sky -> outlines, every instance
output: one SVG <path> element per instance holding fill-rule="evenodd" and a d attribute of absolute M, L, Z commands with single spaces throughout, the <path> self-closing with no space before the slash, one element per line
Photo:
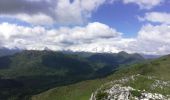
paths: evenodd
<path fill-rule="evenodd" d="M 74 51 L 97 52 L 109 52 L 116 53 L 121 51 L 125 51 L 131 53 L 139 53 L 159 55 L 170 54 L 170 0 L 0 0 L 0 47 L 11 48 L 9 49 L 15 48 L 31 50 L 43 50 L 46 48 L 53 50 L 70 50 Z"/>

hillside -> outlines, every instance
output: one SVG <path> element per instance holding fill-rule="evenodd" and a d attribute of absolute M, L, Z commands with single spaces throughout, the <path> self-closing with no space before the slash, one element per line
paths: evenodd
<path fill-rule="evenodd" d="M 47 50 L 43 51 L 23 51 L 13 55 L 0 57 L 0 82 L 1 80 L 0 87 L 0 99 L 3 100 L 25 100 L 29 99 L 31 95 L 35 95 L 52 88 L 75 83 L 81 81 L 89 79 L 95 79 L 93 78 L 103 77 L 117 70 L 117 68 L 118 68 L 124 64 L 128 64 L 137 62 L 145 60 L 139 55 L 127 54 L 127 52 L 125 56 L 127 57 L 123 57 L 124 53 L 114 54 L 107 54 L 110 56 L 103 57 L 105 54 L 100 54 L 101 58 L 99 62 L 96 58 L 92 57 L 99 54 L 93 54 L 89 56 L 82 56 L 79 54 L 66 54 L 61 52 L 45 51 Z M 113 59 L 112 63 L 109 63 L 105 61 L 108 59 Z M 123 60 L 124 61 L 128 59 L 129 63 L 125 63 L 119 60 Z M 93 58 L 93 60 L 90 59 Z"/>
<path fill-rule="evenodd" d="M 65 55 L 59 52 L 39 51 L 25 51 L 20 53 L 13 55 L 15 56 L 9 56 L 1 57 L 0 60 L 0 69 L 1 67 L 0 73 L 1 71 L 0 75 L 3 77 L 11 77 L 29 76 L 52 75 L 57 75 L 61 76 L 67 74 L 78 74 L 76 73 L 82 74 L 86 74 L 91 73 L 92 70 L 93 72 L 93 66 L 90 65 L 90 61 L 89 63 L 87 60 L 79 58 L 79 57 L 69 55 Z M 83 73 L 79 73 L 79 71 L 80 71 Z M 80 69 L 80 65 L 81 65 L 81 69 Z"/>
<path fill-rule="evenodd" d="M 146 93 L 156 93 L 160 95 L 170 95 L 170 88 L 169 84 L 170 80 L 170 55 L 168 55 L 155 60 L 148 61 L 143 63 L 132 65 L 128 67 L 119 69 L 118 71 L 113 74 L 108 76 L 105 78 L 101 78 L 93 80 L 84 81 L 79 83 L 67 86 L 60 87 L 49 90 L 38 95 L 32 96 L 32 100 L 63 100 L 89 100 L 93 92 L 97 98 L 97 99 L 92 98 L 92 100 L 103 100 L 104 97 L 107 100 L 108 94 L 105 92 L 118 84 L 120 84 L 125 87 L 129 86 L 133 88 L 136 90 L 141 90 L 142 93 L 144 89 Z M 139 96 L 140 92 L 136 91 L 131 91 L 133 95 L 138 96 Z M 131 77 L 132 77 L 136 78 L 132 80 Z"/>

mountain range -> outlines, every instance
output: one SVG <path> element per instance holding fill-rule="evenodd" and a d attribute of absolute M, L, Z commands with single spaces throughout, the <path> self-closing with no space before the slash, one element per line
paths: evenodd
<path fill-rule="evenodd" d="M 125 52 L 121 52 L 116 54 L 106 53 L 83 53 L 85 54 L 79 53 L 72 53 L 56 52 L 48 50 L 40 51 L 28 50 L 23 51 L 17 52 L 12 55 L 11 54 L 9 55 L 0 57 L 0 100 L 29 100 L 33 94 L 34 95 L 35 95 L 52 88 L 71 84 L 79 82 L 85 80 L 100 78 L 104 77 L 118 70 L 118 68 L 123 67 L 123 66 L 135 63 L 142 61 L 144 61 L 144 58 L 138 54 L 129 54 Z"/>

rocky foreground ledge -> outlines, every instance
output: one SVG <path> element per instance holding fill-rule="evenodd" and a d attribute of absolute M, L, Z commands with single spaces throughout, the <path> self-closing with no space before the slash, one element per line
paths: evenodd
<path fill-rule="evenodd" d="M 147 90 L 142 90 L 134 89 L 133 87 L 129 86 L 124 86 L 126 85 L 121 83 L 126 83 L 130 81 L 135 81 L 136 79 L 142 77 L 139 75 L 135 75 L 130 77 L 129 77 L 121 79 L 122 80 L 116 80 L 112 82 L 106 84 L 102 86 L 102 87 L 92 94 L 90 100 L 170 100 L 170 95 L 165 95 L 157 93 L 152 93 L 145 91 Z M 168 86 L 165 88 L 169 87 L 168 84 L 170 82 L 164 82 L 160 83 L 162 81 L 159 81 L 159 85 L 160 84 L 162 84 L 161 87 L 162 85 L 161 89 L 164 85 Z M 149 87 L 153 88 L 153 85 L 155 88 L 155 85 L 153 84 Z M 151 77 L 146 77 L 149 79 L 154 79 Z M 153 83 L 158 82 L 158 81 L 159 80 L 155 80 L 155 82 Z M 103 89 L 104 88 L 106 89 Z"/>
<path fill-rule="evenodd" d="M 161 94 L 155 93 L 149 93 L 145 91 L 143 91 L 137 90 L 131 87 L 124 87 L 119 84 L 117 84 L 112 87 L 112 88 L 105 91 L 98 91 L 98 93 L 94 94 L 93 93 L 90 99 L 91 100 L 170 100 L 170 98 L 168 98 L 168 97 Z"/>

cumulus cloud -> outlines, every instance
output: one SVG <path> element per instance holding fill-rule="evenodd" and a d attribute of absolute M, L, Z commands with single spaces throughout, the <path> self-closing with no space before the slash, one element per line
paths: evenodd
<path fill-rule="evenodd" d="M 140 29 L 138 38 L 147 40 L 152 41 L 163 43 L 170 43 L 170 26 L 169 25 L 165 25 L 161 24 L 163 25 L 158 25 L 154 26 L 150 24 L 146 24 L 148 25 L 143 26 L 141 30 Z"/>
<path fill-rule="evenodd" d="M 83 27 L 78 26 L 72 27 L 74 28 L 66 27 L 61 27 L 57 29 L 47 29 L 43 27 L 38 26 L 30 27 L 25 26 L 21 26 L 14 24 L 4 23 L 0 24 L 0 43 L 2 47 L 12 48 L 19 47 L 17 48 L 27 49 L 42 50 L 47 47 L 50 49 L 55 50 L 69 50 L 78 51 L 99 52 L 113 52 L 126 51 L 130 53 L 136 53 L 134 52 L 149 54 L 166 54 L 170 52 L 170 26 L 165 24 L 155 26 L 151 24 L 144 25 L 138 33 L 138 36 L 135 38 L 123 38 L 121 33 L 114 29 L 104 24 L 97 22 L 93 22 L 95 23 L 90 23 Z"/>
<path fill-rule="evenodd" d="M 92 12 L 96 10 L 99 6 L 103 4 L 106 0 L 73 0 L 72 2 L 69 0 L 0 0 L 0 16 L 7 17 L 16 18 L 23 21 L 33 24 L 37 25 L 42 24 L 47 24 L 47 21 L 50 24 L 54 23 L 70 25 L 71 24 L 82 24 L 88 20 L 91 16 Z M 33 18 L 35 19 L 39 19 L 37 20 L 33 20 Z"/>
<path fill-rule="evenodd" d="M 126 4 L 132 3 L 136 4 L 142 9 L 150 9 L 161 4 L 161 3 L 165 1 L 163 0 L 124 0 L 122 1 Z"/>
<path fill-rule="evenodd" d="M 33 15 L 30 16 L 30 15 L 23 13 L 21 14 L 16 14 L 15 16 L 13 15 L 1 15 L 0 18 L 15 18 L 25 22 L 30 23 L 34 25 L 50 25 L 54 24 L 55 20 L 54 22 L 54 19 L 47 15 L 40 13 Z"/>
<path fill-rule="evenodd" d="M 49 48 L 54 50 L 63 49 L 68 49 L 72 46 L 73 47 L 78 45 L 89 44 L 93 43 L 100 40 L 106 40 L 112 38 L 119 38 L 121 35 L 121 33 L 117 32 L 115 29 L 111 28 L 108 26 L 107 25 L 96 22 L 92 23 L 90 23 L 86 26 L 84 27 L 80 27 L 78 26 L 73 28 L 65 27 L 61 27 L 57 29 L 49 29 L 51 30 L 46 29 L 43 27 L 37 27 L 39 26 L 31 27 L 21 26 L 14 24 L 4 23 L 0 24 L 0 35 L 1 39 L 0 39 L 3 44 L 3 46 L 11 48 L 18 47 L 28 49 L 44 49 L 45 47 L 49 47 Z"/>
<path fill-rule="evenodd" d="M 125 51 L 131 53 L 139 53 L 148 54 L 161 55 L 168 54 L 170 51 L 170 26 L 162 24 L 163 25 L 157 25 L 147 24 L 142 27 L 138 33 L 138 36 L 134 38 L 122 38 L 124 37 L 106 39 L 100 40 L 100 39 L 93 42 L 89 44 L 73 45 L 70 47 L 72 50 L 76 50 L 78 51 L 83 50 L 81 51 L 99 52 L 114 52 Z"/>
<path fill-rule="evenodd" d="M 137 42 L 135 44 L 139 46 L 137 48 L 144 52 L 144 53 L 161 54 L 166 54 L 170 52 L 170 26 L 168 25 L 154 25 L 156 26 L 150 24 L 144 25 L 138 33 Z"/>
<path fill-rule="evenodd" d="M 143 21 L 156 22 L 157 23 L 170 24 L 170 13 L 162 12 L 148 12 L 150 13 L 146 13 L 144 17 L 139 17 L 139 20 Z"/>
<path fill-rule="evenodd" d="M 152 54 L 156 55 L 161 54 L 161 55 L 168 54 L 169 54 L 170 50 L 170 26 L 168 25 L 163 24 L 161 25 L 157 25 L 147 24 L 143 26 L 138 33 L 138 36 L 135 38 L 121 38 L 121 39 L 118 43 L 117 41 L 117 45 L 113 45 L 121 50 L 126 51 L 132 53 L 139 52 L 137 53 Z"/>

